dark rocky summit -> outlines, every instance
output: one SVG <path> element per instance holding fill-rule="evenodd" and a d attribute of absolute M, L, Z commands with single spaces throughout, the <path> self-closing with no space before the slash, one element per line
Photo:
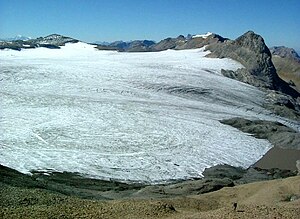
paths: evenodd
<path fill-rule="evenodd" d="M 212 52 L 208 57 L 231 58 L 241 63 L 246 68 L 242 69 L 238 69 L 237 71 L 229 71 L 223 70 L 222 73 L 226 76 L 255 86 L 273 90 L 276 90 L 289 95 L 295 98 L 299 97 L 300 95 L 297 91 L 290 87 L 288 83 L 279 78 L 277 74 L 276 69 L 272 62 L 272 58 L 271 53 L 264 41 L 262 37 L 258 35 L 251 31 L 250 31 L 235 39 L 237 40 L 227 40 L 223 42 L 218 42 L 207 46 L 207 49 Z"/>

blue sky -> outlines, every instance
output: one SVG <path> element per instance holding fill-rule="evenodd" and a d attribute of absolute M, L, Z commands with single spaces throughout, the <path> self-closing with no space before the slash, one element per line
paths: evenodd
<path fill-rule="evenodd" d="M 252 30 L 262 35 L 269 46 L 282 45 L 293 47 L 300 51 L 300 0 L 111 0 L 107 1 L 101 0 L 0 0 L 0 38 L 15 36 L 19 34 L 33 37 L 44 36 L 53 33 L 58 33 L 90 42 L 97 41 L 112 41 L 119 40 L 148 39 L 159 40 L 170 36 L 174 37 L 180 34 L 213 32 L 229 38 L 234 39 L 248 30 Z"/>

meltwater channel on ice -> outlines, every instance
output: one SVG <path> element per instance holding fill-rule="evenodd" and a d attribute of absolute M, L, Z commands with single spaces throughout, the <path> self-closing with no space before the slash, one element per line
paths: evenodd
<path fill-rule="evenodd" d="M 272 147 L 266 140 L 260 140 L 229 126 L 221 124 L 219 120 L 227 118 L 240 117 L 254 119 L 281 120 L 262 108 L 264 93 L 249 85 L 221 76 L 221 68 L 234 70 L 244 66 L 230 59 L 204 58 L 207 53 L 202 49 L 176 51 L 172 50 L 148 53 L 122 53 L 111 51 L 98 51 L 90 45 L 81 42 L 73 44 L 67 44 L 60 49 L 51 49 L 41 48 L 18 51 L 6 50 L 0 52 L 1 83 L 0 156 L 1 164 L 26 173 L 33 170 L 42 171 L 62 171 L 77 172 L 84 175 L 101 179 L 112 179 L 124 181 L 136 181 L 152 183 L 178 179 L 201 177 L 204 168 L 221 163 L 246 167 L 252 164 Z"/>

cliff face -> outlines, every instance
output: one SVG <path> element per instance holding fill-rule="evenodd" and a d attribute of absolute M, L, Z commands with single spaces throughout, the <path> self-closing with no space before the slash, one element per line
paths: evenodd
<path fill-rule="evenodd" d="M 258 35 L 251 31 L 249 31 L 239 37 L 235 40 L 226 40 L 228 41 L 214 43 L 207 46 L 207 49 L 212 52 L 208 57 L 231 58 L 239 62 L 245 66 L 245 69 L 240 69 L 235 72 L 231 71 L 227 71 L 223 70 L 222 72 L 225 76 L 233 78 L 252 85 L 282 92 L 291 96 L 295 98 L 299 97 L 299 93 L 288 85 L 287 83 L 278 77 L 276 70 L 272 62 L 272 58 L 271 53 L 264 41 L 262 37 Z"/>

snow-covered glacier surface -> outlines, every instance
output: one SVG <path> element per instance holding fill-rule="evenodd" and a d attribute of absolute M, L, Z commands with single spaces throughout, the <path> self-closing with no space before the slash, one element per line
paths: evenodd
<path fill-rule="evenodd" d="M 257 139 L 228 126 L 221 124 L 218 120 L 237 116 L 247 118 L 274 119 L 271 114 L 262 108 L 264 94 L 253 87 L 224 77 L 220 74 L 221 68 L 233 70 L 243 66 L 236 62 L 228 59 L 218 59 L 206 58 L 203 49 L 176 51 L 171 50 L 153 53 L 121 53 L 110 51 L 97 51 L 91 46 L 83 43 L 68 44 L 59 50 L 41 48 L 18 51 L 0 51 L 0 90 L 1 94 L 0 125 L 0 163 L 26 173 L 32 170 L 67 171 L 76 172 L 97 178 L 127 181 L 138 181 L 157 182 L 201 176 L 204 168 L 221 163 L 247 167 L 260 158 L 271 146 L 267 141 Z"/>

